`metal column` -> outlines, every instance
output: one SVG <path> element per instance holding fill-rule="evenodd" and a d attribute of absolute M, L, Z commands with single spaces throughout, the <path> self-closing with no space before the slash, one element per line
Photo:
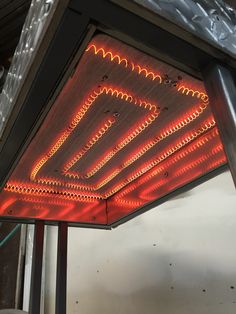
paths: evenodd
<path fill-rule="evenodd" d="M 236 187 L 236 88 L 234 80 L 232 74 L 226 67 L 216 64 L 212 64 L 203 70 L 203 76 L 206 89 L 209 96 L 210 101 L 210 105 L 216 121 L 223 144 L 232 176 Z"/>
<path fill-rule="evenodd" d="M 68 231 L 68 224 L 65 222 L 60 222 L 58 226 L 58 239 L 57 260 L 57 268 L 56 289 L 56 309 L 55 313 L 58 314 L 66 314 L 66 302 L 67 280 L 67 253 Z"/>
<path fill-rule="evenodd" d="M 35 224 L 33 254 L 32 263 L 31 284 L 30 295 L 29 314 L 40 314 L 41 291 L 42 269 L 43 256 L 44 234 L 44 222 L 42 221 L 37 221 Z"/>

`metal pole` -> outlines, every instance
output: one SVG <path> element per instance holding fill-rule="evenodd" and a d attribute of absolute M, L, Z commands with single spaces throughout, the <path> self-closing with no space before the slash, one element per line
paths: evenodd
<path fill-rule="evenodd" d="M 29 310 L 29 314 L 40 314 L 41 289 L 42 269 L 43 255 L 44 233 L 44 222 L 42 221 L 38 221 L 35 223 L 34 240 L 33 254 L 32 263 L 31 282 L 30 299 Z"/>
<path fill-rule="evenodd" d="M 227 158 L 229 166 L 234 182 L 236 187 L 236 88 L 234 80 L 231 72 L 225 67 L 221 65 L 216 64 L 212 64 L 202 71 L 205 85 L 210 101 L 210 105 L 214 116 L 216 121 L 219 132 L 223 145 Z"/>
<path fill-rule="evenodd" d="M 67 280 L 67 252 L 68 230 L 68 224 L 65 222 L 60 222 L 58 228 L 58 240 L 57 261 L 57 269 L 56 290 L 56 314 L 66 314 L 66 302 Z"/>

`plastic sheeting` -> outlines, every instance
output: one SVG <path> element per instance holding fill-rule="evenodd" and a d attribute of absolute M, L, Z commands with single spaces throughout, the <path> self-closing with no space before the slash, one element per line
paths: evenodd
<path fill-rule="evenodd" d="M 28 72 L 30 66 L 36 54 L 37 49 L 46 31 L 48 24 L 48 22 L 53 14 L 58 0 L 33 0 L 23 27 L 19 42 L 16 49 L 2 92 L 0 95 L 0 137 L 2 134 L 5 126 L 12 109 L 13 109 L 16 97 Z"/>

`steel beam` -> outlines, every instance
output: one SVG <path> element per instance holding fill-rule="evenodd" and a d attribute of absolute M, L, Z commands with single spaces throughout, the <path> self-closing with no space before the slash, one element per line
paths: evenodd
<path fill-rule="evenodd" d="M 236 88 L 233 76 L 231 72 L 225 67 L 221 65 L 217 64 L 210 64 L 207 68 L 203 70 L 203 74 L 205 86 L 210 100 L 210 105 L 218 127 L 220 136 L 222 141 L 227 158 L 229 166 L 234 182 L 236 187 Z"/>
<path fill-rule="evenodd" d="M 42 221 L 38 221 L 35 223 L 34 240 L 33 254 L 32 263 L 31 282 L 30 299 L 29 310 L 29 314 L 40 314 L 41 292 L 42 270 L 43 257 L 44 235 L 44 222 Z"/>
<path fill-rule="evenodd" d="M 66 314 L 66 302 L 67 280 L 67 253 L 68 231 L 68 224 L 65 222 L 60 222 L 58 226 L 58 239 L 57 260 L 57 269 L 56 290 L 56 309 L 55 313 L 58 314 Z"/>

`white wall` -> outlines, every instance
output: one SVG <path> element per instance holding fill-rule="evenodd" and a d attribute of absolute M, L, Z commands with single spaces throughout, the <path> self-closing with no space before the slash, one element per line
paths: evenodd
<path fill-rule="evenodd" d="M 236 230 L 236 193 L 229 173 L 224 173 L 178 198 L 170 201 L 125 224 L 111 231 L 107 231 L 71 228 L 69 234 L 68 281 L 68 314 L 155 314 L 236 314 L 236 252 L 235 248 Z M 52 314 L 54 310 L 56 235 L 56 227 L 49 229 L 48 236 L 46 274 L 47 282 L 45 314 Z"/>

